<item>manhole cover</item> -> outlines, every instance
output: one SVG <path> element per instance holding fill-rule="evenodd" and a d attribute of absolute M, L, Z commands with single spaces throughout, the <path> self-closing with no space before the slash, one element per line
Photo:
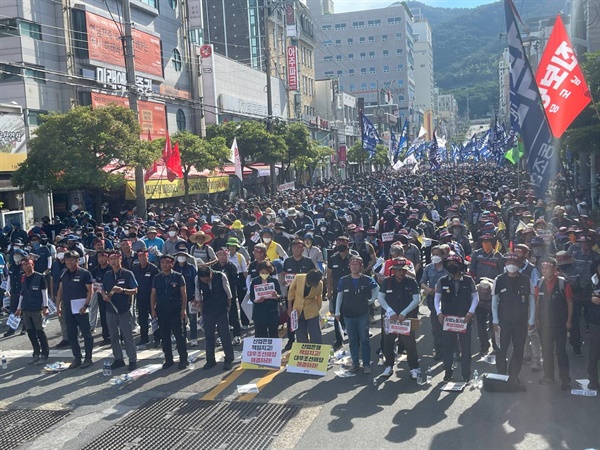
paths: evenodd
<path fill-rule="evenodd" d="M 0 410 L 0 450 L 6 450 L 13 449 L 20 444 L 37 436 L 60 421 L 71 413 L 67 411 L 39 410 Z"/>
<path fill-rule="evenodd" d="M 300 407 L 291 405 L 233 402 L 218 402 L 202 400 L 153 399 L 101 435 L 84 449 L 90 450 L 123 449 L 194 449 L 254 450 L 267 449 L 289 421 L 298 413 Z"/>

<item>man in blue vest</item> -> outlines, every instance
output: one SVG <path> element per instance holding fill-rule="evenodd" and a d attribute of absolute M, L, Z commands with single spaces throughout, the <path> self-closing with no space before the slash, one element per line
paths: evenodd
<path fill-rule="evenodd" d="M 206 343 L 206 363 L 203 368 L 206 370 L 216 366 L 215 353 L 215 327 L 219 335 L 225 355 L 223 370 L 231 370 L 232 364 L 234 357 L 232 341 L 229 331 L 228 311 L 231 306 L 231 301 L 232 297 L 231 290 L 227 277 L 224 273 L 214 271 L 209 267 L 202 267 L 198 271 L 196 294 L 195 296 L 196 300 L 201 302 L 202 315 L 204 320 L 204 327 Z"/>
<path fill-rule="evenodd" d="M 454 350 L 458 339 L 461 352 L 461 366 L 463 381 L 468 382 L 471 376 L 471 338 L 472 322 L 478 302 L 478 293 L 473 279 L 464 273 L 465 269 L 463 259 L 460 255 L 450 253 L 445 262 L 445 268 L 450 274 L 439 279 L 435 289 L 434 304 L 441 325 L 448 329 L 442 331 L 443 347 L 443 360 L 445 372 L 444 381 L 451 381 L 453 371 L 452 367 Z M 458 326 L 453 329 L 450 328 L 450 321 L 454 321 L 455 325 L 460 325 L 455 321 L 461 321 L 466 325 L 462 327 Z"/>
<path fill-rule="evenodd" d="M 34 271 L 34 262 L 32 258 L 25 257 L 20 264 L 24 274 L 21 281 L 21 291 L 19 301 L 16 312 L 16 317 L 21 317 L 33 348 L 33 359 L 31 364 L 46 364 L 49 354 L 49 350 L 48 341 L 42 325 L 42 316 L 46 317 L 48 313 L 48 294 L 45 279 L 43 274 Z"/>

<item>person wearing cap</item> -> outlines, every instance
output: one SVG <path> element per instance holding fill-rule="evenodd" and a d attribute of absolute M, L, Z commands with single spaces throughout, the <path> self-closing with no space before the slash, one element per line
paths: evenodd
<path fill-rule="evenodd" d="M 430 317 L 433 339 L 434 348 L 433 359 L 437 361 L 441 360 L 443 352 L 442 327 L 438 319 L 434 304 L 434 300 L 435 288 L 439 279 L 449 274 L 445 268 L 443 261 L 446 254 L 441 246 L 434 246 L 431 250 L 431 263 L 424 268 L 421 280 L 421 285 L 423 292 L 427 297 L 427 305 L 430 311 Z"/>
<path fill-rule="evenodd" d="M 34 262 L 34 270 L 39 273 L 46 275 L 50 272 L 50 270 L 52 263 L 52 257 L 50 249 L 48 247 L 41 244 L 41 236 L 38 234 L 33 234 L 30 239 L 30 244 L 32 248 L 31 254 L 38 255 Z"/>
<path fill-rule="evenodd" d="M 261 230 L 260 235 L 263 243 L 266 247 L 266 254 L 270 261 L 274 261 L 274 260 L 279 258 L 285 260 L 288 256 L 286 252 L 281 245 L 273 241 L 273 232 L 271 228 L 265 228 Z"/>
<path fill-rule="evenodd" d="M 149 261 L 154 264 L 157 264 L 159 260 L 159 255 L 163 248 L 164 244 L 164 240 L 158 236 L 158 232 L 156 226 L 149 226 L 146 232 L 146 236 L 143 240 L 146 246 L 149 251 Z"/>
<path fill-rule="evenodd" d="M 199 231 L 189 236 L 189 240 L 192 244 L 192 245 L 189 251 L 190 255 L 196 260 L 197 267 L 214 264 L 216 260 L 216 255 L 211 245 L 208 243 L 212 241 L 212 236 L 203 231 Z"/>
<path fill-rule="evenodd" d="M 243 265 L 244 270 L 246 270 L 245 274 L 247 275 L 246 261 L 239 255 L 240 262 L 236 256 L 233 260 L 228 259 L 230 254 L 227 248 L 222 247 L 216 250 L 217 262 L 212 267 L 214 271 L 221 272 L 225 274 L 229 283 L 232 297 L 228 315 L 229 323 L 233 333 L 233 339 L 232 344 L 235 346 L 241 344 L 241 331 L 240 320 L 238 310 L 238 293 L 236 287 L 240 280 L 245 283 L 244 272 L 239 277 L 237 266 L 232 262 L 235 260 Z M 242 291 L 245 295 L 245 284 Z"/>
<path fill-rule="evenodd" d="M 416 319 L 417 317 L 420 295 L 419 287 L 415 279 L 407 276 L 408 259 L 398 258 L 392 263 L 392 276 L 385 278 L 378 296 L 379 302 L 385 313 L 386 320 L 402 322 L 408 318 Z M 402 347 L 406 350 L 411 378 L 416 379 L 419 370 L 418 355 L 415 337 L 415 331 L 411 329 L 409 335 L 401 335 L 383 332 L 383 349 L 385 369 L 382 376 L 387 377 L 392 376 L 395 359 L 394 348 L 397 340 L 400 340 Z"/>
<path fill-rule="evenodd" d="M 248 263 L 249 259 L 245 258 L 240 252 L 240 244 L 238 239 L 234 237 L 230 237 L 227 242 L 227 261 L 234 266 L 236 270 L 236 280 L 230 280 L 230 286 L 233 292 L 233 298 L 240 306 L 240 313 L 242 322 L 246 327 L 249 323 L 249 320 L 241 307 L 242 302 L 246 296 L 247 291 Z M 234 330 L 234 339 L 240 339 L 239 326 L 240 328 L 237 304 L 230 308 L 230 320 L 238 325 L 232 325 L 239 330 Z M 233 318 L 234 312 L 236 319 Z"/>
<path fill-rule="evenodd" d="M 319 314 L 322 304 L 323 287 L 322 274 L 319 270 L 313 268 L 305 274 L 297 274 L 289 287 L 287 295 L 288 317 L 292 315 L 292 310 L 296 311 L 298 315 L 298 328 L 296 331 L 297 342 L 302 343 L 322 344 L 322 340 L 321 329 L 319 321 Z"/>
<path fill-rule="evenodd" d="M 178 250 L 177 244 L 181 242 L 186 243 L 186 241 L 178 236 L 179 227 L 174 223 L 169 225 L 167 233 L 167 238 L 164 243 L 161 252 L 164 254 L 174 255 Z"/>
<path fill-rule="evenodd" d="M 278 279 L 273 274 L 275 270 L 270 261 L 263 261 L 258 263 L 256 269 L 259 275 L 251 280 L 249 288 L 249 297 L 253 304 L 252 320 L 254 321 L 255 329 L 255 337 L 268 338 L 278 338 L 279 314 L 279 298 L 282 294 Z"/>
<path fill-rule="evenodd" d="M 232 295 L 227 276 L 221 272 L 214 271 L 209 267 L 201 267 L 198 272 L 195 282 L 195 300 L 201 304 L 201 309 L 204 322 L 204 328 L 206 343 L 206 362 L 203 369 L 207 370 L 216 366 L 215 351 L 215 328 L 219 336 L 225 354 L 223 370 L 231 370 L 234 354 L 231 336 L 229 330 L 228 310 L 231 307 Z"/>
<path fill-rule="evenodd" d="M 290 233 L 295 233 L 301 228 L 296 222 L 297 217 L 297 213 L 296 208 L 292 207 L 287 210 L 286 215 L 283 219 L 282 223 L 286 230 Z"/>
<path fill-rule="evenodd" d="M 108 255 L 108 259 L 111 270 L 105 272 L 100 293 L 102 299 L 106 304 L 106 318 L 111 338 L 111 345 L 114 358 L 110 368 L 114 370 L 125 366 L 119 336 L 124 343 L 129 362 L 128 370 L 133 372 L 137 367 L 137 359 L 136 346 L 134 341 L 130 309 L 133 301 L 133 297 L 137 292 L 138 285 L 133 272 L 122 267 L 122 256 L 119 250 L 111 250 Z"/>
<path fill-rule="evenodd" d="M 363 261 L 364 269 L 364 273 L 367 275 L 371 274 L 372 269 L 377 259 L 373 246 L 369 243 L 365 241 L 366 235 L 365 230 L 361 227 L 355 227 L 351 235 L 353 238 L 350 248 L 354 250 L 359 254 Z"/>
<path fill-rule="evenodd" d="M 585 283 L 582 283 L 582 280 L 585 276 L 578 266 L 572 256 L 565 251 L 558 251 L 555 256 L 557 263 L 557 268 L 559 275 L 565 278 L 571 287 L 573 298 L 573 327 L 569 335 L 569 342 L 572 347 L 574 355 L 579 357 L 583 356 L 581 349 L 582 341 L 581 337 L 580 322 L 581 309 L 585 307 L 586 300 L 590 298 L 592 286 L 590 282 L 588 289 L 584 289 Z"/>
<path fill-rule="evenodd" d="M 23 259 L 27 257 L 27 253 L 21 248 L 24 246 L 23 241 L 17 240 L 12 243 L 12 248 L 9 254 L 8 276 L 6 293 L 10 298 L 9 313 L 14 314 L 17 308 L 21 291 L 21 282 L 22 270 L 20 264 Z M 4 334 L 3 337 L 8 337 L 14 335 L 16 331 L 10 327 Z M 23 328 L 23 334 L 25 331 Z"/>
<path fill-rule="evenodd" d="M 274 234 L 273 235 L 273 241 L 280 245 L 285 249 L 289 249 L 291 241 L 290 240 L 290 236 L 294 236 L 287 233 L 286 228 L 281 221 L 276 221 L 273 227 Z"/>
<path fill-rule="evenodd" d="M 355 373 L 359 371 L 360 367 L 359 349 L 361 350 L 364 373 L 368 374 L 372 372 L 371 365 L 371 353 L 369 337 L 369 306 L 373 304 L 379 293 L 379 286 L 373 278 L 364 274 L 363 260 L 358 256 L 350 256 L 349 261 L 350 274 L 340 278 L 337 287 L 337 297 L 335 307 L 335 317 L 338 323 L 343 315 L 348 337 L 352 363 L 349 371 Z"/>
<path fill-rule="evenodd" d="M 127 236 L 130 242 L 131 248 L 133 252 L 137 255 L 138 252 L 146 249 L 146 243 L 142 240 L 138 238 L 138 230 L 137 225 L 132 225 Z"/>
<path fill-rule="evenodd" d="M 336 307 L 336 303 L 338 294 L 337 287 L 339 282 L 342 277 L 350 274 L 350 265 L 349 267 L 350 256 L 358 256 L 357 253 L 349 248 L 349 238 L 346 236 L 340 236 L 336 238 L 334 251 L 336 252 L 329 256 L 327 266 L 327 295 L 330 302 L 330 313 L 334 314 Z M 333 345 L 334 349 L 340 348 L 343 344 L 342 334 L 341 330 L 344 326 L 343 319 L 341 315 L 341 321 L 334 324 L 335 340 Z"/>
<path fill-rule="evenodd" d="M 128 270 L 132 270 L 137 258 L 137 254 L 132 250 L 131 242 L 128 238 L 124 238 L 126 239 L 121 240 L 120 252 L 122 259 L 122 266 Z"/>
<path fill-rule="evenodd" d="M 439 279 L 435 289 L 434 304 L 439 321 L 443 326 L 445 316 L 456 316 L 464 318 L 467 325 L 466 331 L 462 333 L 446 330 L 442 331 L 444 371 L 445 369 L 444 381 L 451 381 L 453 372 L 453 355 L 458 339 L 461 355 L 461 368 L 463 381 L 468 382 L 471 377 L 471 339 L 472 323 L 479 299 L 478 294 L 473 278 L 465 273 L 465 265 L 461 256 L 451 253 L 445 260 L 445 268 L 450 274 Z"/>
<path fill-rule="evenodd" d="M 568 331 L 572 330 L 573 322 L 573 297 L 570 284 L 562 277 L 557 275 L 556 267 L 558 262 L 553 258 L 548 258 L 542 262 L 542 277 L 535 287 L 536 305 L 536 327 L 539 331 L 542 349 L 543 361 L 543 376 L 539 384 L 554 384 L 554 354 L 557 358 L 559 376 L 561 380 L 561 390 L 570 390 L 569 360 L 566 349 Z"/>
<path fill-rule="evenodd" d="M 151 313 L 153 319 L 158 319 L 159 328 L 161 333 L 162 348 L 165 360 L 162 366 L 163 369 L 168 369 L 174 365 L 171 341 L 171 334 L 174 335 L 179 356 L 179 369 L 184 369 L 188 366 L 186 342 L 184 335 L 184 324 L 186 319 L 187 299 L 187 291 L 184 277 L 180 273 L 173 271 L 174 259 L 172 255 L 161 255 L 160 260 L 160 266 L 161 272 L 153 278 L 151 297 Z"/>
<path fill-rule="evenodd" d="M 303 237 L 304 246 L 303 255 L 308 258 L 311 259 L 316 268 L 322 272 L 324 271 L 324 266 L 323 251 L 319 247 L 315 245 L 315 236 L 312 234 L 314 233 L 306 232 Z"/>
<path fill-rule="evenodd" d="M 248 217 L 248 222 L 244 225 L 243 232 L 244 236 L 245 244 L 249 253 L 251 254 L 253 253 L 254 245 L 259 242 L 260 238 L 259 234 L 258 234 L 261 227 L 256 221 L 257 220 L 255 215 L 251 214 Z"/>
<path fill-rule="evenodd" d="M 133 272 L 138 284 L 138 291 L 136 297 L 136 302 L 138 317 L 138 322 L 140 326 L 140 339 L 136 346 L 141 350 L 145 349 L 147 344 L 149 344 L 149 333 L 150 329 L 148 321 L 151 316 L 151 296 L 154 277 L 160 273 L 159 269 L 153 264 L 149 262 L 149 257 L 147 248 L 137 251 L 137 262 L 133 267 Z M 160 332 L 157 326 L 153 333 L 154 348 L 160 347 Z"/>
<path fill-rule="evenodd" d="M 101 249 L 95 253 L 96 261 L 96 266 L 90 271 L 94 282 L 93 291 L 89 312 L 90 320 L 90 327 L 93 334 L 97 325 L 98 314 L 99 312 L 103 340 L 100 345 L 106 345 L 110 344 L 110 333 L 106 317 L 106 308 L 107 304 L 101 298 L 99 299 L 101 287 L 104 279 L 104 275 L 112 269 L 108 262 L 109 250 Z"/>
<path fill-rule="evenodd" d="M 194 291 L 193 287 L 198 273 L 195 264 L 190 264 L 190 260 L 194 259 L 186 252 L 187 248 L 184 242 L 180 242 L 174 254 L 175 262 L 173 270 L 183 275 L 186 285 L 191 287 L 187 291 L 187 314 L 190 332 L 190 346 L 194 347 L 198 345 L 197 331 L 198 313 L 196 312 L 192 313 L 191 310 L 192 306 L 200 306 L 191 304 L 194 302 Z"/>
<path fill-rule="evenodd" d="M 520 371 L 522 366 L 525 346 L 528 331 L 533 331 L 535 327 L 535 297 L 530 278 L 519 272 L 519 263 L 517 255 L 513 253 L 507 253 L 504 258 L 506 271 L 495 278 L 494 282 L 492 300 L 492 312 L 494 332 L 500 336 L 499 347 L 496 358 L 496 366 L 499 374 L 508 374 L 510 382 L 518 384 Z M 507 367 L 507 353 L 512 342 L 513 350 L 509 365 Z"/>
<path fill-rule="evenodd" d="M 34 271 L 34 262 L 32 258 L 26 257 L 21 261 L 21 267 L 24 273 L 24 276 L 21 281 L 22 286 L 19 299 L 19 303 L 16 310 L 15 315 L 21 318 L 33 348 L 33 359 L 31 363 L 39 365 L 47 362 L 49 354 L 49 350 L 48 341 L 42 323 L 43 317 L 48 316 L 48 295 L 45 278 L 41 273 Z"/>
<path fill-rule="evenodd" d="M 93 279 L 91 273 L 85 269 L 78 267 L 79 254 L 74 251 L 67 251 L 64 256 L 67 269 L 61 274 L 56 303 L 58 315 L 64 315 L 67 332 L 74 359 L 68 368 L 72 369 L 79 367 L 83 369 L 89 367 L 93 364 L 92 360 L 93 338 L 90 329 L 88 310 L 91 300 Z M 78 338 L 80 332 L 84 339 L 85 361 L 81 361 L 82 355 Z M 84 304 L 77 309 L 80 303 Z"/>

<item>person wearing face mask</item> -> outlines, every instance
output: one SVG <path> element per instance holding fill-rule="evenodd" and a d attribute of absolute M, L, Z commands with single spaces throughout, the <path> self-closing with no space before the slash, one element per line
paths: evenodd
<path fill-rule="evenodd" d="M 269 228 L 265 228 L 260 231 L 260 236 L 264 245 L 266 246 L 267 252 L 267 257 L 272 261 L 280 257 L 283 260 L 288 257 L 286 251 L 277 243 L 273 241 L 273 230 Z"/>
<path fill-rule="evenodd" d="M 111 267 L 108 263 L 108 250 L 101 249 L 96 252 L 97 263 L 94 268 L 90 271 L 94 281 L 94 292 L 92 296 L 89 313 L 90 319 L 90 328 L 93 334 L 97 324 L 98 311 L 100 313 L 100 317 L 103 341 L 101 341 L 100 345 L 110 345 L 110 334 L 106 317 L 106 308 L 107 304 L 103 300 L 98 301 L 99 292 L 106 272 L 110 271 Z"/>
<path fill-rule="evenodd" d="M 190 310 L 194 301 L 194 290 L 193 288 L 197 274 L 197 270 L 195 266 L 189 263 L 190 255 L 185 250 L 185 246 L 180 244 L 181 247 L 172 255 L 175 257 L 175 263 L 172 270 L 181 274 L 184 278 L 186 285 L 191 287 L 187 291 L 187 316 L 189 320 L 190 336 L 190 346 L 194 347 L 198 345 L 197 336 L 197 330 L 198 312 L 191 313 Z"/>
<path fill-rule="evenodd" d="M 351 249 L 355 250 L 359 254 L 363 261 L 364 269 L 364 273 L 367 275 L 371 274 L 371 271 L 376 261 L 375 251 L 372 245 L 365 240 L 366 234 L 362 227 L 356 227 L 354 230 L 354 241 L 351 245 Z"/>
<path fill-rule="evenodd" d="M 434 304 L 435 287 L 439 279 L 449 274 L 444 267 L 443 261 L 444 251 L 440 246 L 434 246 L 431 251 L 431 260 L 433 261 L 424 268 L 421 280 L 421 286 L 425 295 L 427 296 L 427 305 L 430 311 L 430 316 L 434 348 L 433 359 L 437 361 L 441 360 L 443 352 L 442 327 L 438 319 Z"/>
<path fill-rule="evenodd" d="M 39 273 L 46 275 L 50 272 L 50 270 L 52 263 L 52 258 L 50 250 L 47 246 L 41 246 L 41 236 L 38 234 L 33 234 L 30 239 L 30 243 L 32 248 L 31 254 L 37 255 L 38 256 L 34 263 L 34 270 Z"/>
<path fill-rule="evenodd" d="M 246 261 L 237 251 L 238 243 L 228 241 L 228 248 L 221 248 L 216 250 L 217 259 L 217 263 L 212 267 L 214 271 L 221 272 L 225 274 L 229 283 L 231 294 L 231 304 L 229 308 L 228 317 L 229 325 L 232 329 L 233 335 L 232 345 L 236 346 L 241 344 L 241 335 L 240 316 L 238 311 L 237 300 L 239 298 L 238 287 L 238 283 L 242 284 L 241 298 L 243 299 L 245 295 L 245 277 L 247 274 L 247 268 Z"/>
<path fill-rule="evenodd" d="M 9 313 L 13 315 L 16 311 L 21 293 L 21 275 L 22 277 L 21 261 L 25 259 L 28 255 L 22 248 L 23 246 L 23 242 L 19 240 L 12 244 L 12 249 L 9 255 L 9 263 L 7 285 L 8 289 L 6 293 L 10 298 Z M 14 335 L 16 331 L 10 327 L 4 334 L 3 337 L 8 337 Z M 24 328 L 23 328 L 22 334 L 26 333 Z"/>
<path fill-rule="evenodd" d="M 261 227 L 256 221 L 256 216 L 251 213 L 248 217 L 248 221 L 243 229 L 243 233 L 248 252 L 251 256 L 253 253 L 254 247 L 259 240 L 260 239 L 258 233 Z"/>
<path fill-rule="evenodd" d="M 61 275 L 66 268 L 64 257 L 67 247 L 63 244 L 57 244 L 56 249 L 56 258 L 52 264 L 50 274 L 50 289 L 49 291 L 51 299 L 55 304 L 57 300 L 56 297 L 58 290 Z M 58 319 L 61 330 L 61 340 L 54 348 L 58 349 L 70 347 L 68 339 L 67 329 L 63 316 L 59 316 Z"/>
<path fill-rule="evenodd" d="M 444 381 L 451 381 L 453 372 L 453 355 L 458 340 L 460 346 L 462 379 L 468 383 L 471 377 L 471 340 L 472 322 L 479 299 L 477 290 L 473 279 L 464 273 L 465 266 L 462 257 L 456 254 L 451 254 L 446 258 L 445 267 L 450 274 L 439 279 L 435 289 L 434 304 L 439 322 L 443 326 L 445 316 L 455 316 L 462 317 L 467 326 L 465 332 L 461 333 L 449 330 L 442 332 L 443 347 Z"/>
<path fill-rule="evenodd" d="M 129 229 L 128 238 L 131 244 L 131 248 L 133 252 L 137 253 L 146 249 L 146 245 L 144 241 L 140 239 L 138 239 L 137 229 L 135 226 Z"/>
<path fill-rule="evenodd" d="M 289 249 L 291 241 L 288 234 L 286 229 L 282 222 L 276 221 L 273 227 L 274 233 L 273 237 L 273 241 L 280 245 L 284 249 Z"/>
<path fill-rule="evenodd" d="M 297 212 L 297 216 L 295 221 L 298 230 L 306 229 L 306 226 L 309 225 L 314 227 L 314 223 L 311 217 L 308 216 L 308 208 L 301 206 L 299 210 Z"/>
<path fill-rule="evenodd" d="M 255 327 L 255 337 L 260 338 L 278 338 L 279 315 L 278 300 L 282 294 L 280 284 L 276 277 L 272 275 L 274 268 L 270 261 L 263 261 L 257 265 L 256 269 L 259 275 L 250 282 L 249 292 L 250 298 L 254 305 L 253 310 L 252 317 Z"/>
<path fill-rule="evenodd" d="M 154 277 L 161 271 L 153 264 L 149 262 L 148 249 L 137 251 L 137 264 L 134 265 L 133 270 L 134 275 L 138 283 L 138 291 L 136 297 L 136 303 L 138 314 L 138 322 L 140 326 L 140 339 L 137 345 L 140 350 L 144 350 L 149 342 L 149 333 L 150 329 L 148 320 L 151 315 L 151 296 L 153 281 Z M 153 333 L 154 343 L 154 348 L 160 347 L 160 331 L 157 327 Z"/>
<path fill-rule="evenodd" d="M 494 332 L 500 335 L 499 348 L 496 357 L 496 366 L 499 374 L 509 374 L 509 382 L 519 384 L 519 375 L 522 365 L 527 333 L 535 328 L 535 298 L 530 278 L 519 272 L 519 265 L 518 256 L 513 253 L 509 253 L 504 256 L 506 272 L 498 275 L 494 281 L 492 300 L 493 322 Z M 513 347 L 512 356 L 507 367 L 507 353 L 511 343 Z"/>
<path fill-rule="evenodd" d="M 170 224 L 167 233 L 168 238 L 165 240 L 162 251 L 163 254 L 173 255 L 177 250 L 177 245 L 180 241 L 185 243 L 185 241 L 177 235 L 178 231 L 178 226 L 175 224 Z"/>
<path fill-rule="evenodd" d="M 136 261 L 137 257 L 136 253 L 134 253 L 131 246 L 131 242 L 127 239 L 123 239 L 121 242 L 121 246 L 120 249 L 122 257 L 122 264 L 124 268 L 131 271 Z"/>
<path fill-rule="evenodd" d="M 315 235 L 317 238 L 322 239 L 323 243 L 321 247 L 323 249 L 331 249 L 335 241 L 336 237 L 334 233 L 329 230 L 327 223 L 323 220 L 322 222 L 318 224 L 317 229 Z"/>

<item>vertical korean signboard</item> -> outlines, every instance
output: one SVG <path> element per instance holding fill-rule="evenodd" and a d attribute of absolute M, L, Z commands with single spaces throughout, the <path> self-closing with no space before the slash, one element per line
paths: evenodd
<path fill-rule="evenodd" d="M 297 47 L 290 45 L 287 48 L 287 54 L 288 76 L 288 89 L 291 91 L 298 91 L 298 81 L 297 58 Z"/>

